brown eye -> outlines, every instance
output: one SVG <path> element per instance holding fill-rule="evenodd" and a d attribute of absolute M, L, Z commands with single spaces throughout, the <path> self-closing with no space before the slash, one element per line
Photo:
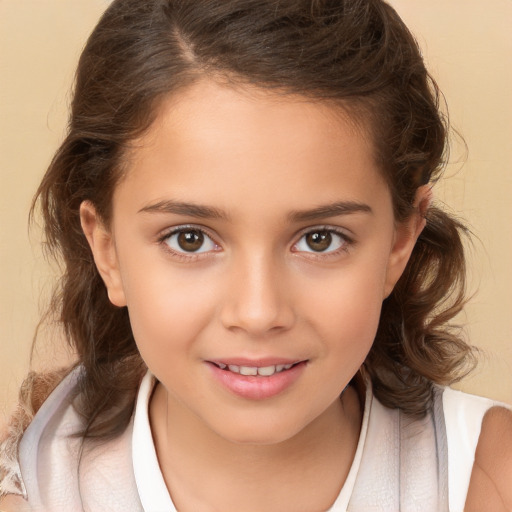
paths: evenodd
<path fill-rule="evenodd" d="M 328 231 L 320 231 L 316 232 L 312 232 L 305 235 L 305 241 L 310 249 L 316 252 L 323 252 L 327 250 L 331 245 L 333 240 L 332 233 Z"/>
<path fill-rule="evenodd" d="M 178 234 L 177 239 L 178 244 L 181 249 L 187 252 L 195 252 L 199 250 L 202 246 L 204 242 L 204 236 L 202 232 L 195 230 L 190 231 L 183 231 Z"/>
<path fill-rule="evenodd" d="M 339 250 L 349 246 L 351 242 L 348 238 L 341 233 L 333 229 L 319 229 L 317 230 L 313 230 L 304 234 L 293 247 L 293 251 L 308 253 L 327 253 L 325 254 L 335 253 Z"/>
<path fill-rule="evenodd" d="M 180 253 L 202 253 L 210 251 L 214 251 L 218 249 L 217 245 L 215 243 L 209 236 L 199 229 L 186 228 L 182 228 L 175 231 L 165 238 L 165 243 L 174 251 Z"/>

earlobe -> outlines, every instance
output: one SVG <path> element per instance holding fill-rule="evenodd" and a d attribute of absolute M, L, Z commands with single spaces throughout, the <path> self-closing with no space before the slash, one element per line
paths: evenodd
<path fill-rule="evenodd" d="M 410 217 L 396 227 L 395 234 L 395 238 L 388 262 L 383 298 L 387 298 L 390 294 L 404 271 L 409 260 L 417 240 L 426 225 L 426 215 L 433 197 L 432 189 L 430 185 L 425 185 L 418 188 L 415 196 L 414 205 L 414 210 Z"/>
<path fill-rule="evenodd" d="M 89 201 L 83 201 L 80 207 L 80 217 L 82 229 L 90 246 L 96 266 L 106 286 L 110 301 L 115 305 L 121 307 L 126 306 L 126 301 L 119 269 L 117 254 L 112 234 L 104 225 L 97 212 L 93 204 Z"/>

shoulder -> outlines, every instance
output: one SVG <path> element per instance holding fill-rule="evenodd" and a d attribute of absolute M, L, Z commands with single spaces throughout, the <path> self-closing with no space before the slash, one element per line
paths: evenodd
<path fill-rule="evenodd" d="M 0 498 L 0 510 L 3 512 L 29 512 L 30 509 L 28 503 L 24 499 L 19 496 L 9 495 Z"/>
<path fill-rule="evenodd" d="M 1 505 L 0 510 L 10 510 L 12 502 L 16 505 L 14 510 L 23 510 L 21 506 L 27 496 L 27 483 L 31 483 L 38 465 L 41 461 L 39 455 L 47 433 L 56 426 L 55 420 L 68 404 L 70 395 L 76 381 L 78 371 L 74 371 L 65 376 L 65 371 L 48 374 L 29 374 L 22 387 L 18 407 L 10 419 L 9 424 L 0 441 L 0 489 Z"/>
<path fill-rule="evenodd" d="M 489 429 L 488 422 L 494 415 L 495 408 L 508 413 L 505 405 L 495 401 L 448 388 L 445 388 L 442 395 L 443 415 L 446 429 L 447 445 L 450 510 L 462 511 L 467 500 L 469 486 L 473 477 L 477 447 L 482 439 L 492 434 L 487 433 Z M 489 510 L 484 507 L 480 510 Z"/>
<path fill-rule="evenodd" d="M 123 432 L 112 438 L 99 439 L 82 437 L 85 419 L 76 410 L 74 405 L 80 398 L 76 385 L 81 376 L 81 369 L 77 368 L 62 381 L 44 403 L 28 427 L 19 445 L 19 463 L 26 496 L 32 510 L 70 511 L 81 510 L 109 510 L 113 511 L 140 510 L 137 488 L 133 473 L 132 448 L 133 418 Z"/>
<path fill-rule="evenodd" d="M 510 485 L 512 481 L 512 411 L 502 407 L 492 407 L 485 415 L 482 424 L 481 432 L 475 454 L 475 459 L 465 508 L 467 512 L 486 509 L 500 511 L 512 511 L 512 489 Z"/>

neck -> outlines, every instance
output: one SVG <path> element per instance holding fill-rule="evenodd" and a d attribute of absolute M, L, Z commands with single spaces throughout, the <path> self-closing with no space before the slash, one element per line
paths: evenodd
<path fill-rule="evenodd" d="M 157 384 L 150 406 L 150 417 L 156 449 L 164 478 L 173 500 L 178 510 L 230 510 L 235 502 L 239 511 L 273 511 L 292 510 L 296 511 L 327 510 L 337 497 L 350 469 L 358 441 L 362 413 L 357 394 L 352 388 L 348 387 L 341 399 L 335 401 L 326 411 L 293 437 L 275 444 L 238 444 L 225 439 L 208 428 L 192 413 L 169 397 L 162 385 Z"/>

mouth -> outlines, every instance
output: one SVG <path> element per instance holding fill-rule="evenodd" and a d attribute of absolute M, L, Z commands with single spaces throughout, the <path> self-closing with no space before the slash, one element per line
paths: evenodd
<path fill-rule="evenodd" d="M 305 371 L 308 363 L 308 359 L 297 360 L 269 358 L 254 360 L 242 358 L 219 359 L 212 361 L 207 361 L 212 371 L 212 376 L 223 388 L 240 397 L 250 400 L 263 400 L 279 395 L 294 386 L 295 382 L 301 378 Z"/>
<path fill-rule="evenodd" d="M 284 371 L 289 370 L 295 366 L 306 361 L 297 361 L 299 362 L 284 364 L 280 364 L 261 366 L 254 366 L 230 364 L 219 362 L 210 362 L 215 366 L 224 371 L 230 372 L 244 376 L 254 376 L 269 377 L 277 373 L 280 373 Z"/>
<path fill-rule="evenodd" d="M 207 361 L 212 371 L 212 376 L 223 388 L 240 397 L 251 400 L 264 400 L 279 395 L 292 387 L 305 371 L 308 360 L 297 360 L 269 358 L 256 360 L 241 358 L 230 358 L 230 359 Z"/>

